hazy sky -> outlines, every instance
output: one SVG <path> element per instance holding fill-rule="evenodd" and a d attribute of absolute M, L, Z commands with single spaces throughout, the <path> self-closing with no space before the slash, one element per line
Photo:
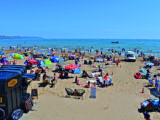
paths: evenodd
<path fill-rule="evenodd" d="M 149 39 L 151 38 L 156 39 L 160 39 L 160 0 L 0 0 L 0 35 L 9 35 L 32 36 L 38 36 L 48 38 L 123 38 L 145 38 Z"/>

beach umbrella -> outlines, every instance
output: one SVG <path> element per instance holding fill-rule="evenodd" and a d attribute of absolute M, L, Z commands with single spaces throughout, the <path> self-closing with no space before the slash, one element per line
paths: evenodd
<path fill-rule="evenodd" d="M 77 69 L 78 67 L 74 65 L 70 64 L 70 65 L 65 66 L 65 69 Z"/>
<path fill-rule="evenodd" d="M 27 59 L 27 61 L 33 64 L 38 64 L 39 62 L 34 59 Z"/>
<path fill-rule="evenodd" d="M 145 65 L 151 66 L 155 65 L 154 64 L 150 62 L 146 62 L 148 63 L 145 63 Z"/>

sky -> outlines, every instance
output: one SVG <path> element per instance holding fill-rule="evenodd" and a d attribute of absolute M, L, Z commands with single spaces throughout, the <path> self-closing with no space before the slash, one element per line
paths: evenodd
<path fill-rule="evenodd" d="M 124 39 L 160 39 L 160 0 L 0 0 L 0 35 L 17 36 L 35 36 L 47 38 L 89 38 Z"/>

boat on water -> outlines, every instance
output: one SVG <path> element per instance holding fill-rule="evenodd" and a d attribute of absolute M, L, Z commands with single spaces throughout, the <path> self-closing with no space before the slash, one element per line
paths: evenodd
<path fill-rule="evenodd" d="M 111 43 L 119 44 L 118 43 L 120 42 L 118 41 L 114 41 L 116 42 L 112 41 Z"/>

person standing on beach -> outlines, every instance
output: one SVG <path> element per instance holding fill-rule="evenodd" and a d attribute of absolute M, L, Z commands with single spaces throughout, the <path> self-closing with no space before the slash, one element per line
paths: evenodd
<path fill-rule="evenodd" d="M 122 48 L 122 52 L 125 52 L 125 50 L 126 49 Z"/>
<path fill-rule="evenodd" d="M 76 58 L 75 60 L 75 64 L 77 67 L 78 63 L 78 60 Z"/>
<path fill-rule="evenodd" d="M 96 55 L 100 54 L 99 53 L 99 50 L 96 50 Z"/>
<path fill-rule="evenodd" d="M 116 65 L 118 68 L 119 63 L 120 63 L 119 59 L 117 60 L 116 61 Z"/>
<path fill-rule="evenodd" d="M 101 51 L 101 55 L 103 55 L 103 51 Z"/>

